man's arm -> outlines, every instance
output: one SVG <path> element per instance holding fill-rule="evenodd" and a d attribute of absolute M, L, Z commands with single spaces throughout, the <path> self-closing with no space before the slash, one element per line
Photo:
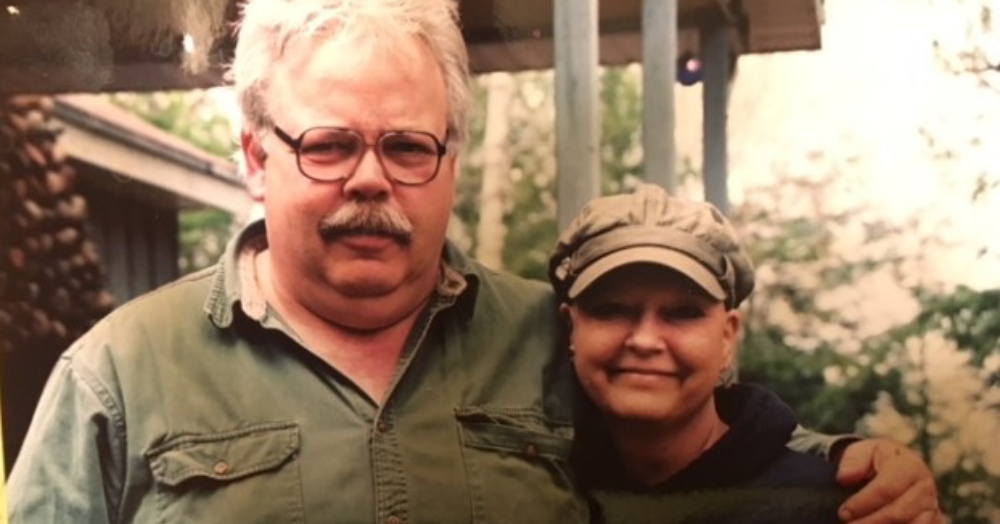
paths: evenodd
<path fill-rule="evenodd" d="M 847 444 L 860 440 L 860 437 L 849 435 L 830 435 L 814 432 L 799 425 L 794 430 L 791 438 L 786 447 L 798 452 L 822 456 L 833 462 L 837 462 L 838 458 L 837 453 L 845 448 Z"/>
<path fill-rule="evenodd" d="M 938 494 L 932 472 L 917 453 L 897 442 L 887 439 L 866 439 L 849 444 L 844 450 L 838 469 L 838 482 L 845 486 L 855 486 L 867 481 L 864 487 L 843 503 L 838 513 L 843 521 L 855 524 L 869 524 L 907 522 L 918 524 L 930 524 L 943 523 L 944 519 L 938 504 Z"/>
<path fill-rule="evenodd" d="M 117 509 L 121 491 L 120 474 L 114 473 L 120 465 L 121 436 L 124 432 L 124 420 L 111 403 L 111 397 L 103 386 L 93 379 L 84 378 L 74 371 L 72 361 L 63 356 L 54 370 L 43 393 L 21 450 L 14 465 L 7 492 L 11 524 L 35 524 L 62 522 L 89 524 L 105 524 L 117 522 Z"/>
<path fill-rule="evenodd" d="M 908 522 L 916 524 L 934 524 L 944 521 L 938 503 L 937 489 L 930 469 L 917 454 L 900 443 L 887 439 L 862 439 L 856 436 L 830 436 L 809 431 L 799 426 L 793 434 L 789 447 L 798 451 L 821 455 L 838 464 L 837 482 L 846 487 L 860 487 L 858 491 L 842 504 L 838 512 L 842 520 L 854 524 L 874 524 Z"/>

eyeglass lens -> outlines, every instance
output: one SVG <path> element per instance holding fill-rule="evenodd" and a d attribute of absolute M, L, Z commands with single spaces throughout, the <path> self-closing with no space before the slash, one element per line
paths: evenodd
<path fill-rule="evenodd" d="M 357 166 L 366 148 L 363 136 L 351 130 L 313 128 L 302 136 L 299 151 L 300 167 L 308 176 L 325 180 L 334 180 L 348 177 Z M 404 131 L 388 133 L 381 136 L 374 147 L 383 167 L 393 179 L 405 183 L 422 183 L 435 176 L 440 158 L 436 139 L 430 135 L 419 132 Z"/>

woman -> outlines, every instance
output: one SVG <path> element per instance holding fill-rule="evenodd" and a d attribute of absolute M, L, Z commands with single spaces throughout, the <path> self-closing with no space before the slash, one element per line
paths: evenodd
<path fill-rule="evenodd" d="M 819 457 L 789 450 L 786 445 L 797 424 L 793 412 L 770 391 L 751 384 L 729 384 L 742 320 L 737 308 L 754 286 L 754 269 L 728 221 L 710 204 L 675 199 L 657 186 L 643 185 L 634 194 L 605 197 L 591 202 L 564 233 L 550 262 L 550 278 L 561 300 L 579 383 L 588 400 L 579 423 L 588 426 L 581 436 L 604 435 L 579 441 L 574 461 L 582 484 L 592 491 L 596 519 L 609 522 L 839 522 L 835 511 L 846 495 L 835 482 L 835 467 Z"/>

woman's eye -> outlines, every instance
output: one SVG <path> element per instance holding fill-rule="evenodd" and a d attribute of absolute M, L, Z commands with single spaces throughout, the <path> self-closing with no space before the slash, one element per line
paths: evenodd
<path fill-rule="evenodd" d="M 600 319 L 611 319 L 625 317 L 631 313 L 631 308 L 623 304 L 606 302 L 604 303 L 594 304 L 587 307 L 586 312 L 591 316 Z"/>
<path fill-rule="evenodd" d="M 661 313 L 663 317 L 668 320 L 691 320 L 701 318 L 705 315 L 705 312 L 700 308 L 693 306 L 683 306 L 679 307 L 666 309 Z"/>

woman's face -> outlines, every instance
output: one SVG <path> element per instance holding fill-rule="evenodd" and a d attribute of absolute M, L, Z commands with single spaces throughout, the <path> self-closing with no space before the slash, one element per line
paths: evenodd
<path fill-rule="evenodd" d="M 648 264 L 634 264 L 614 270 L 584 291 L 573 304 L 562 306 L 572 324 L 571 340 L 574 348 L 574 365 L 583 388 L 600 409 L 611 418 L 660 425 L 680 425 L 708 409 L 714 409 L 713 391 L 723 370 L 731 365 L 735 343 L 740 329 L 740 317 L 737 311 L 727 311 L 723 303 L 712 298 L 686 277 L 665 267 Z"/>

